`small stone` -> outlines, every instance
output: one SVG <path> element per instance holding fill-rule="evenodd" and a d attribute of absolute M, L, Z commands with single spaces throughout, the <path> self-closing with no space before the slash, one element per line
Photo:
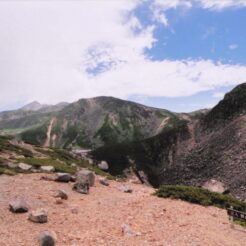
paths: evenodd
<path fill-rule="evenodd" d="M 104 171 L 108 170 L 109 168 L 109 166 L 107 162 L 106 161 L 102 161 L 98 164 L 98 168 Z"/>
<path fill-rule="evenodd" d="M 39 210 L 32 211 L 29 215 L 28 219 L 33 222 L 38 223 L 46 223 L 48 220 L 48 214 L 47 210 L 43 209 L 37 209 Z"/>
<path fill-rule="evenodd" d="M 23 171 L 30 171 L 32 168 L 32 166 L 28 164 L 24 163 L 19 163 L 18 166 L 19 169 Z"/>
<path fill-rule="evenodd" d="M 58 199 L 57 197 L 55 203 L 58 204 L 62 204 L 63 202 L 62 198 L 58 197 Z"/>
<path fill-rule="evenodd" d="M 71 167 L 72 167 L 76 168 L 77 166 L 77 164 L 73 163 L 72 162 Z"/>
<path fill-rule="evenodd" d="M 70 210 L 72 214 L 78 214 L 78 208 L 76 207 L 72 207 Z"/>
<path fill-rule="evenodd" d="M 105 186 L 109 186 L 109 184 L 108 180 L 104 178 L 100 178 L 99 181 L 99 183 Z"/>
<path fill-rule="evenodd" d="M 67 193 L 63 190 L 59 190 L 55 193 L 54 197 L 59 198 L 66 200 L 68 199 L 68 197 Z"/>
<path fill-rule="evenodd" d="M 24 213 L 28 211 L 28 207 L 27 203 L 23 200 L 18 200 L 11 202 L 9 205 L 10 212 L 11 211 L 15 213 Z"/>
<path fill-rule="evenodd" d="M 120 191 L 127 193 L 132 193 L 133 191 L 131 187 L 127 186 L 122 186 L 118 188 Z"/>
<path fill-rule="evenodd" d="M 56 169 L 52 166 L 41 166 L 40 169 L 41 171 L 46 172 L 54 172 L 55 170 Z"/>
<path fill-rule="evenodd" d="M 55 233 L 53 232 L 48 231 L 44 231 L 42 232 L 41 232 L 38 239 L 39 243 L 40 246 L 53 246 L 55 245 L 56 237 Z"/>
<path fill-rule="evenodd" d="M 134 235 L 134 233 L 131 228 L 128 224 L 124 224 L 120 227 L 122 228 L 122 232 L 124 236 L 130 236 Z"/>

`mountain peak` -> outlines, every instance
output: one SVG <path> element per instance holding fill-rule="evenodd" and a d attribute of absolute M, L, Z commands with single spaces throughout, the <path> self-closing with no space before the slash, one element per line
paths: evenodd
<path fill-rule="evenodd" d="M 226 94 L 224 98 L 208 113 L 204 119 L 204 122 L 206 126 L 210 127 L 222 123 L 235 117 L 246 112 L 246 83 L 242 83 L 234 88 L 233 90 Z"/>
<path fill-rule="evenodd" d="M 48 105 L 43 105 L 36 101 L 34 101 L 22 107 L 21 109 L 25 111 L 36 111 L 41 109 L 47 106 Z"/>

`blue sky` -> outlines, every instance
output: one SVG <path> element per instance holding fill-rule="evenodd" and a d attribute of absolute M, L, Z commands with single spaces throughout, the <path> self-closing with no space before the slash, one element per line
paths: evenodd
<path fill-rule="evenodd" d="M 14 109 L 35 100 L 45 103 L 55 104 L 61 101 L 73 102 L 81 98 L 87 98 L 99 96 L 112 96 L 178 112 L 186 112 L 214 106 L 223 96 L 227 92 L 239 83 L 246 82 L 246 30 L 243 25 L 246 21 L 246 0 L 130 0 L 58 1 L 14 1 L 0 1 L 0 79 L 1 83 L 0 100 L 0 110 Z"/>

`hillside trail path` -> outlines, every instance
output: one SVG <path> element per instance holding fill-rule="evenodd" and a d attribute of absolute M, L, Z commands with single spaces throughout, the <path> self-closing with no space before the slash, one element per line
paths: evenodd
<path fill-rule="evenodd" d="M 135 246 L 209 246 L 246 246 L 246 229 L 236 225 L 232 230 L 225 210 L 212 207 L 204 207 L 177 200 L 165 199 L 153 196 L 154 189 L 143 185 L 124 182 L 109 181 L 111 185 L 107 187 L 100 184 L 97 176 L 95 186 L 91 188 L 88 195 L 79 194 L 72 190 L 72 184 L 40 180 L 41 174 L 20 174 L 13 177 L 0 175 L 0 192 L 1 196 L 0 209 L 0 246 L 38 246 L 37 237 L 42 230 L 53 230 L 57 236 L 57 246 L 93 246 L 98 245 Z M 8 202 L 18 197 L 25 198 L 32 210 L 39 208 L 48 209 L 48 223 L 42 224 L 36 224 L 27 220 L 28 214 L 14 214 L 8 211 Z M 68 194 L 68 199 L 61 204 L 56 204 L 53 195 L 57 189 L 64 189 Z M 124 193 L 118 189 L 123 185 L 128 185 L 133 188 L 133 193 Z M 122 232 L 122 224 L 128 224 L 133 232 L 127 235 Z M 78 213 L 72 213 L 75 209 Z"/>

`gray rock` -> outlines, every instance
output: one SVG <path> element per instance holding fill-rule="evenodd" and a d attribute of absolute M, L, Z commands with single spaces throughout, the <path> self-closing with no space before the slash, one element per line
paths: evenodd
<path fill-rule="evenodd" d="M 128 224 L 124 224 L 121 226 L 122 230 L 122 234 L 125 236 L 131 236 L 135 234 L 132 230 L 130 226 Z"/>
<path fill-rule="evenodd" d="M 82 194 L 88 194 L 89 192 L 89 190 L 90 186 L 88 182 L 83 183 L 81 182 L 76 182 L 73 186 L 73 190 L 74 190 Z"/>
<path fill-rule="evenodd" d="M 10 202 L 9 207 L 10 211 L 14 212 L 15 213 L 23 213 L 28 212 L 28 207 L 27 203 L 23 200 L 18 200 Z"/>
<path fill-rule="evenodd" d="M 77 183 L 81 183 L 85 184 L 87 183 L 91 186 L 93 186 L 95 182 L 95 176 L 93 172 L 89 170 L 85 169 L 83 169 L 79 171 L 76 176 L 76 181 Z"/>
<path fill-rule="evenodd" d="M 119 190 L 126 193 L 132 193 L 133 191 L 131 187 L 127 186 L 122 186 L 117 188 L 119 189 Z"/>
<path fill-rule="evenodd" d="M 99 181 L 99 183 L 105 186 L 109 186 L 109 184 L 108 180 L 104 178 L 100 178 Z"/>
<path fill-rule="evenodd" d="M 77 164 L 73 163 L 72 162 L 71 167 L 72 167 L 76 168 L 77 166 Z"/>
<path fill-rule="evenodd" d="M 59 198 L 66 200 L 68 199 L 68 197 L 67 193 L 63 190 L 59 190 L 55 193 L 54 197 Z"/>
<path fill-rule="evenodd" d="M 98 165 L 99 169 L 100 169 L 105 171 L 109 169 L 109 166 L 107 162 L 105 161 L 101 161 Z"/>
<path fill-rule="evenodd" d="M 221 182 L 214 179 L 211 179 L 209 180 L 203 184 L 202 188 L 207 189 L 210 191 L 214 192 L 223 193 L 227 190 L 224 184 L 224 183 Z"/>
<path fill-rule="evenodd" d="M 46 172 L 54 172 L 55 170 L 56 169 L 52 166 L 41 166 L 40 169 L 41 171 Z"/>
<path fill-rule="evenodd" d="M 28 219 L 33 222 L 38 223 L 46 223 L 48 220 L 48 214 L 47 210 L 43 209 L 37 209 L 39 210 L 32 211 L 29 215 Z"/>
<path fill-rule="evenodd" d="M 23 171 L 30 171 L 32 168 L 32 166 L 28 164 L 24 163 L 19 163 L 18 166 L 19 169 Z"/>
<path fill-rule="evenodd" d="M 42 232 L 41 232 L 38 239 L 39 243 L 40 246 L 55 246 L 56 236 L 53 232 L 48 231 L 44 231 Z"/>
<path fill-rule="evenodd" d="M 69 182 L 71 179 L 71 175 L 67 173 L 56 173 L 55 181 L 60 182 Z"/>

